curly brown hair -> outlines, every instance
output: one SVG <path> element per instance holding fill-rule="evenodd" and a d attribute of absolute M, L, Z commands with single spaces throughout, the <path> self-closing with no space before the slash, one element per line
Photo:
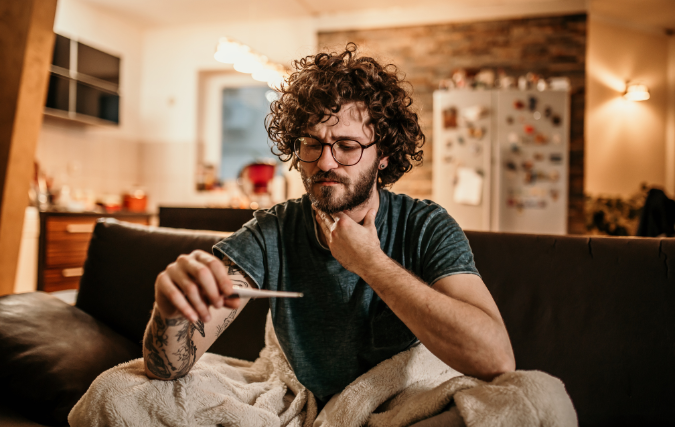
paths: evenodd
<path fill-rule="evenodd" d="M 374 126 L 375 139 L 380 157 L 389 156 L 388 167 L 378 172 L 378 188 L 392 185 L 414 166 L 422 162 L 425 137 L 418 122 L 418 116 L 411 108 L 412 102 L 411 91 L 405 89 L 411 85 L 399 76 L 398 68 L 392 64 L 381 66 L 373 57 L 357 56 L 357 44 L 349 42 L 342 53 L 318 53 L 293 62 L 295 70 L 280 88 L 281 97 L 270 105 L 271 113 L 266 117 L 265 124 L 269 137 L 274 144 L 271 151 L 284 162 L 292 159 L 291 167 L 297 167 L 297 160 L 293 155 L 293 141 L 307 129 L 321 122 L 325 122 L 340 111 L 342 105 L 351 102 L 362 102 L 369 113 L 369 123 Z"/>

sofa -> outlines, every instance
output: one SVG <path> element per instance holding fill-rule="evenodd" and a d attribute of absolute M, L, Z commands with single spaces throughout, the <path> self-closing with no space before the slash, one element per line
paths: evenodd
<path fill-rule="evenodd" d="M 542 370 L 563 380 L 574 404 L 581 426 L 675 426 L 675 239 L 550 236 L 466 231 L 479 270 L 500 309 L 512 341 L 518 370 Z M 222 236 L 207 232 L 193 232 L 133 225 L 107 219 L 98 221 L 92 237 L 76 303 L 73 307 L 42 291 L 0 297 L 0 426 L 66 425 L 66 415 L 96 376 L 112 366 L 141 356 L 141 340 L 153 303 L 155 276 L 179 255 L 197 249 L 209 250 Z M 209 351 L 252 361 L 262 348 L 267 300 L 253 300 Z"/>

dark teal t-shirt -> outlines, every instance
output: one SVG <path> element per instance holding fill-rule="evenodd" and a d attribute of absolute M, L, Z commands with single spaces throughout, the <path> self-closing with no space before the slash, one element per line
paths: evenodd
<path fill-rule="evenodd" d="M 416 344 L 417 338 L 360 277 L 344 269 L 319 241 L 311 203 L 306 195 L 299 199 L 291 200 L 264 211 L 256 211 L 253 219 L 232 235 L 214 246 L 214 253 L 221 257 L 225 254 L 252 278 L 258 287 L 271 290 L 304 292 L 304 297 L 297 299 L 270 298 L 271 315 L 278 340 L 298 379 L 322 402 L 341 391 L 356 378 L 377 364 Z M 419 200 L 380 189 L 380 204 L 375 221 L 382 251 L 431 286 L 442 277 L 460 273 L 478 274 L 468 242 L 461 229 L 442 207 L 428 200 Z"/>

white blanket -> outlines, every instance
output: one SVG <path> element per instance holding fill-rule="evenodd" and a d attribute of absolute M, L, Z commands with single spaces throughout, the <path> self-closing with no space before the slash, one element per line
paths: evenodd
<path fill-rule="evenodd" d="M 298 382 L 279 345 L 268 317 L 265 348 L 254 363 L 206 353 L 186 377 L 173 381 L 150 380 L 145 376 L 142 359 L 133 360 L 110 369 L 97 378 L 68 415 L 71 427 L 134 426 L 271 426 L 312 427 L 353 426 L 406 426 L 429 427 L 437 425 L 462 426 L 577 426 L 577 420 L 573 405 L 560 380 L 538 371 L 519 371 L 503 374 L 489 383 L 464 376 L 445 365 L 422 345 L 418 345 L 383 362 L 357 379 L 328 403 L 317 421 L 317 404 L 312 393 Z"/>

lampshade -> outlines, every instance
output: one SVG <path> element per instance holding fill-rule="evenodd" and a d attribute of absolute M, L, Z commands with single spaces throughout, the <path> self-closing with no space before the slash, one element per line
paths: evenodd
<path fill-rule="evenodd" d="M 623 95 L 624 98 L 631 101 L 641 101 L 648 100 L 650 97 L 649 89 L 646 85 L 638 83 L 628 83 L 626 86 L 626 90 Z"/>

